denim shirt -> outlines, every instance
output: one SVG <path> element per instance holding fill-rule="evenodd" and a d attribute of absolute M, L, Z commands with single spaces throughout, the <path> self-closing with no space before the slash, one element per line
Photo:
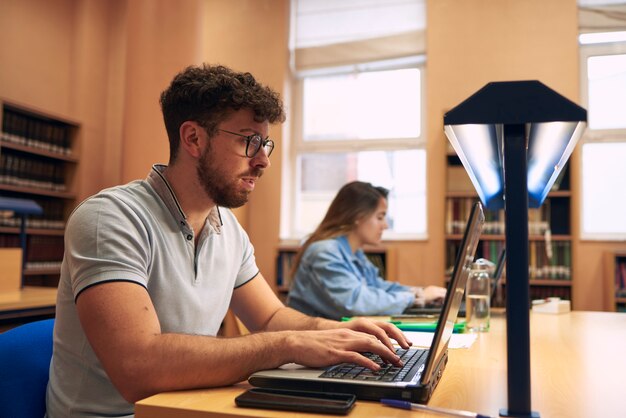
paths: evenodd
<path fill-rule="evenodd" d="M 382 315 L 400 314 L 414 302 L 414 296 L 409 287 L 394 282 L 386 281 L 379 276 L 379 270 L 371 263 L 360 249 L 353 253 L 345 235 L 336 238 L 318 241 L 311 244 L 303 254 L 292 284 L 287 301 L 287 305 L 306 314 L 337 320 L 345 316 Z"/>

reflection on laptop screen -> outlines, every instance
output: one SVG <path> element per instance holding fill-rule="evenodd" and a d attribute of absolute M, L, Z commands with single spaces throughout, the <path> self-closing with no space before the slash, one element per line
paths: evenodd
<path fill-rule="evenodd" d="M 428 356 L 435 356 L 435 361 L 429 358 L 426 362 L 426 368 L 421 378 L 421 382 L 425 384 L 430 381 L 431 375 L 447 350 L 449 341 L 453 332 L 454 326 L 461 303 L 469 274 L 484 221 L 484 214 L 480 202 L 476 202 L 472 208 L 463 239 L 460 246 L 455 265 L 448 288 L 442 311 L 433 340 L 434 346 L 429 350 Z"/>

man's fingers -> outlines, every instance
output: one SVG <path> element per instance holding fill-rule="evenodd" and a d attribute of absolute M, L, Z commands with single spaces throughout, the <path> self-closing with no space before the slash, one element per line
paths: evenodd
<path fill-rule="evenodd" d="M 379 321 L 374 322 L 380 329 L 380 336 L 377 332 L 377 337 L 389 348 L 395 351 L 391 339 L 395 340 L 402 348 L 409 348 L 411 343 L 407 340 L 405 336 L 398 327 L 391 323 L 387 322 Z"/>
<path fill-rule="evenodd" d="M 408 343 L 406 339 L 399 329 L 395 325 L 384 321 L 359 319 L 355 321 L 355 330 L 373 335 L 392 351 L 395 351 L 393 344 L 390 337 L 397 341 L 403 348 L 408 348 Z"/>
<path fill-rule="evenodd" d="M 401 347 L 405 349 L 409 348 L 412 344 L 406 337 L 402 331 L 398 327 L 393 324 L 386 323 L 383 325 L 381 325 L 385 330 L 388 336 L 396 341 Z"/>
<path fill-rule="evenodd" d="M 352 363 L 368 368 L 372 370 L 376 371 L 380 370 L 380 366 L 375 362 L 359 353 L 353 352 L 345 352 L 343 356 L 344 358 L 343 362 Z"/>
<path fill-rule="evenodd" d="M 388 335 L 391 327 L 387 326 L 392 324 L 377 321 L 370 327 L 371 329 L 367 331 L 372 334 L 390 350 L 395 351 L 393 344 L 390 339 Z"/>
<path fill-rule="evenodd" d="M 401 361 L 399 356 L 395 354 L 395 351 L 392 347 L 391 349 L 387 347 L 379 340 L 369 340 L 369 348 L 362 351 L 367 351 L 379 355 L 383 361 L 399 366 L 401 366 Z"/>

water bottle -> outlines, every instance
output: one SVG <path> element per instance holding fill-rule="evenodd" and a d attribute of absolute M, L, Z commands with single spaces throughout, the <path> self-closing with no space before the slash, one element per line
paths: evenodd
<path fill-rule="evenodd" d="M 490 314 L 490 285 L 489 264 L 480 258 L 475 262 L 472 265 L 466 288 L 466 329 L 471 332 L 485 332 L 489 330 Z"/>

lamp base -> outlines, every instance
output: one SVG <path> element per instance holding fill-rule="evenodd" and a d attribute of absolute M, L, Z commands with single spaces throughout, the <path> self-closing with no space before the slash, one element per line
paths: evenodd
<path fill-rule="evenodd" d="M 526 414 L 518 415 L 520 414 L 509 413 L 508 409 L 506 408 L 501 408 L 499 411 L 499 416 L 502 417 L 506 417 L 527 418 L 540 418 L 540 416 L 539 412 L 535 411 L 530 411 L 530 414 Z"/>

